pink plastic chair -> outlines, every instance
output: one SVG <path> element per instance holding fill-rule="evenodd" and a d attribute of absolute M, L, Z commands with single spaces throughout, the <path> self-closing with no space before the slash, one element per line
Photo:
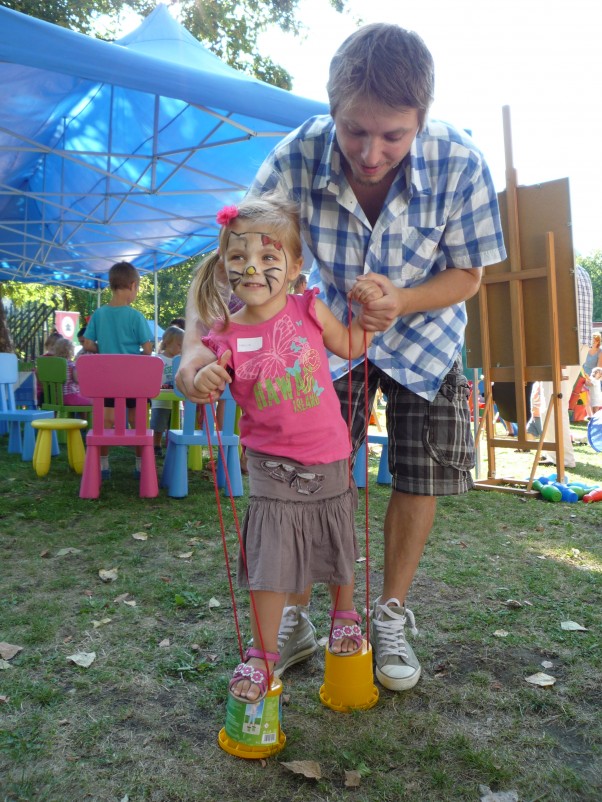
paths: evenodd
<path fill-rule="evenodd" d="M 153 430 L 147 428 L 147 400 L 157 395 L 162 383 L 163 362 L 160 358 L 144 355 L 123 355 L 93 354 L 80 357 L 77 364 L 78 378 L 82 394 L 93 400 L 93 426 L 86 439 L 86 455 L 80 490 L 80 498 L 99 498 L 101 484 L 100 446 L 141 446 L 140 497 L 156 497 L 159 492 L 153 444 Z M 114 429 L 104 429 L 104 407 L 106 398 L 114 398 Z M 128 424 L 126 398 L 136 398 L 135 425 L 133 429 L 126 428 Z"/>

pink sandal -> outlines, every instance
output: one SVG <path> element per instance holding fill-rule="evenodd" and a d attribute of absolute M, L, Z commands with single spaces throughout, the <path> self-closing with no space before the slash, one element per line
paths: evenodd
<path fill-rule="evenodd" d="M 359 624 L 362 620 L 361 616 L 354 610 L 343 611 L 341 610 L 329 610 L 330 619 L 349 619 L 357 622 L 352 625 L 339 625 L 333 626 L 329 638 L 329 649 L 330 653 L 338 657 L 344 657 L 356 654 L 362 648 L 363 642 L 363 638 Z M 353 651 L 343 652 L 332 652 L 332 646 L 334 641 L 343 639 L 348 638 L 355 642 L 356 647 Z"/>
<path fill-rule="evenodd" d="M 231 680 L 229 684 L 229 691 L 236 700 L 250 704 L 255 704 L 264 699 L 267 693 L 270 679 L 265 666 L 261 667 L 255 667 L 248 665 L 247 661 L 251 658 L 260 658 L 276 664 L 280 657 L 279 653 L 264 652 L 251 646 L 247 651 L 245 655 L 245 662 L 239 663 L 235 669 Z M 244 679 L 248 680 L 259 688 L 260 693 L 256 699 L 250 700 L 232 693 L 232 689 L 235 684 Z"/>

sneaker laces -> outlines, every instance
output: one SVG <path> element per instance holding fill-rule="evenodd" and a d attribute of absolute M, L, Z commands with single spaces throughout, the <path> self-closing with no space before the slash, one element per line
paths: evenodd
<path fill-rule="evenodd" d="M 418 633 L 415 623 L 414 615 L 412 611 L 400 605 L 397 599 L 390 599 L 386 604 L 377 604 L 380 614 L 387 617 L 373 619 L 373 623 L 379 634 L 378 650 L 380 656 L 392 655 L 404 658 L 409 657 L 405 635 L 405 626 L 407 621 L 414 636 Z M 397 613 L 388 606 L 392 601 L 405 612 L 401 614 Z"/>
<path fill-rule="evenodd" d="M 281 650 L 298 624 L 299 620 L 297 614 L 297 609 L 295 606 L 291 606 L 284 609 L 278 634 L 278 646 Z"/>

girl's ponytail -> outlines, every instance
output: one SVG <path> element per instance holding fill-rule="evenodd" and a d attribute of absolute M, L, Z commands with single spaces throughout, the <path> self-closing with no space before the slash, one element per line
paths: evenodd
<path fill-rule="evenodd" d="M 191 290 L 194 297 L 201 322 L 205 327 L 210 328 L 218 320 L 223 320 L 226 327 L 229 321 L 229 312 L 227 302 L 230 292 L 229 284 L 222 284 L 218 279 L 224 275 L 224 268 L 218 251 L 214 251 L 203 258 L 197 268 L 192 283 Z"/>

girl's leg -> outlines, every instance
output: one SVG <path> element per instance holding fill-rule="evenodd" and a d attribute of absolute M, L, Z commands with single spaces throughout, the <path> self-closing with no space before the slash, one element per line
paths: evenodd
<path fill-rule="evenodd" d="M 283 611 L 286 594 L 264 591 L 254 591 L 253 596 L 255 611 L 251 604 L 251 624 L 254 648 L 262 651 L 276 653 L 278 649 L 278 631 Z M 260 690 L 258 686 L 247 679 L 241 679 L 229 689 L 234 696 L 252 702 L 260 696 Z M 248 661 L 249 665 L 266 670 L 266 661 L 260 657 L 251 657 Z M 269 670 L 271 675 L 274 665 L 274 661 L 268 661 Z M 256 609 L 257 619 L 254 614 Z"/>
<path fill-rule="evenodd" d="M 354 586 L 353 581 L 349 584 L 344 586 L 330 585 L 329 590 L 333 609 L 344 611 L 354 610 L 353 594 Z M 339 654 L 358 651 L 358 643 L 351 638 L 345 637 L 337 640 L 334 640 L 330 646 L 330 651 L 335 654 Z M 333 620 L 335 626 L 353 625 L 357 623 L 355 620 L 344 618 L 336 614 Z"/>

